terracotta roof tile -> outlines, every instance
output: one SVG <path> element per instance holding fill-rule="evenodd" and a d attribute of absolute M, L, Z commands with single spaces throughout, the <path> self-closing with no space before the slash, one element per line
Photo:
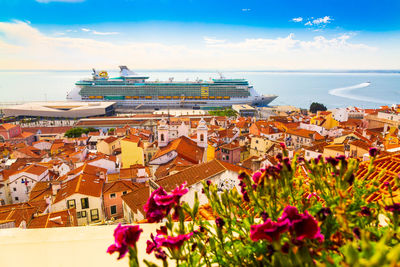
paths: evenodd
<path fill-rule="evenodd" d="M 187 187 L 197 183 L 221 173 L 227 170 L 231 170 L 237 172 L 244 170 L 249 171 L 245 169 L 238 166 L 217 160 L 213 160 L 208 162 L 200 164 L 187 168 L 180 172 L 162 178 L 156 181 L 157 184 L 163 187 L 166 191 L 170 191 L 177 187 L 187 181 Z"/>
<path fill-rule="evenodd" d="M 141 186 L 136 183 L 134 183 L 130 181 L 118 180 L 119 181 L 109 182 L 104 184 L 103 192 L 106 193 L 111 193 L 127 191 L 131 191 L 140 187 Z"/>
<path fill-rule="evenodd" d="M 172 151 L 177 151 L 178 155 L 185 159 L 194 163 L 199 163 L 203 158 L 204 149 L 200 147 L 198 147 L 196 142 L 184 136 L 182 136 L 172 141 L 166 146 L 159 149 L 153 157 L 152 160 L 153 160 L 162 156 Z"/>
<path fill-rule="evenodd" d="M 7 123 L 3 123 L 5 124 L 1 124 L 0 127 L 8 131 L 9 130 L 15 127 L 16 127 L 18 126 L 13 124 Z"/>
<path fill-rule="evenodd" d="M 142 214 L 146 214 L 145 213 L 143 209 L 144 204 L 145 204 L 150 196 L 150 190 L 148 186 L 144 185 L 125 195 L 121 196 L 122 200 L 128 205 L 131 210 L 135 212 L 139 210 Z"/>
<path fill-rule="evenodd" d="M 102 194 L 102 188 L 105 181 L 94 175 L 86 174 L 82 174 L 66 182 L 62 183 L 61 188 L 58 192 L 53 202 L 56 203 L 63 200 L 76 193 L 96 197 L 100 197 Z"/>
<path fill-rule="evenodd" d="M 76 210 L 74 209 L 67 209 L 69 210 L 65 210 L 46 214 L 37 216 L 32 219 L 29 224 L 27 228 L 44 228 L 65 227 L 78 226 L 76 214 Z"/>

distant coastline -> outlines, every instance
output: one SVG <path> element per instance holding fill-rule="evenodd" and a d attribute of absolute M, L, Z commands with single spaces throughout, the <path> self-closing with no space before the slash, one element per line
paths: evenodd
<path fill-rule="evenodd" d="M 198 69 L 200 70 L 192 69 L 133 69 L 137 72 L 198 72 L 202 73 L 217 72 L 247 72 L 256 73 L 260 72 L 271 73 L 322 73 L 326 74 L 333 73 L 344 74 L 348 73 L 353 74 L 361 74 L 366 73 L 368 74 L 372 73 L 395 74 L 400 74 L 400 70 L 338 70 L 312 70 L 314 69 L 306 70 L 253 70 L 237 69 L 239 70 L 231 69 L 227 70 L 215 69 Z M 51 70 L 42 69 L 37 70 L 35 69 L 24 69 L 20 70 L 6 69 L 0 69 L 0 72 L 81 72 L 88 71 L 88 69 L 79 69 L 71 70 L 67 69 L 63 70 Z M 120 71 L 117 69 L 107 69 L 108 71 L 115 72 Z"/>

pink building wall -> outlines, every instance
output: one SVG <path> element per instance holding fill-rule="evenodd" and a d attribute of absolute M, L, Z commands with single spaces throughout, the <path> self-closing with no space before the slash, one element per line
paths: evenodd
<path fill-rule="evenodd" d="M 110 198 L 110 193 L 106 192 L 104 194 L 103 199 L 104 197 L 105 215 L 107 219 L 111 219 L 113 217 L 118 218 L 122 218 L 124 214 L 123 213 L 122 199 L 121 196 L 123 195 L 123 191 L 121 192 L 114 192 L 115 196 L 115 198 Z M 114 205 L 116 206 L 117 212 L 116 214 L 111 214 L 111 206 L 115 206 Z M 132 191 L 129 189 L 126 190 L 127 194 L 128 193 Z"/>

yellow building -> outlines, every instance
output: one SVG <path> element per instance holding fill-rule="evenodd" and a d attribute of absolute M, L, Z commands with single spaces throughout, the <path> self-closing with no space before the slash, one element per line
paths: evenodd
<path fill-rule="evenodd" d="M 212 142 L 208 142 L 207 153 L 207 162 L 212 161 L 214 158 L 215 160 L 215 148 Z"/>
<path fill-rule="evenodd" d="M 116 149 L 120 148 L 120 139 L 116 137 L 112 136 L 109 137 L 98 142 L 96 146 L 98 152 L 108 155 L 112 155 L 113 153 Z"/>
<path fill-rule="evenodd" d="M 122 167 L 127 168 L 129 168 L 131 165 L 138 164 L 144 165 L 144 149 L 143 144 L 140 139 L 139 137 L 131 135 L 125 138 L 120 141 L 121 147 L 121 159 Z"/>
<path fill-rule="evenodd" d="M 264 156 L 268 150 L 273 144 L 273 142 L 264 137 L 256 136 L 255 136 L 251 138 L 250 149 L 250 156 Z"/>
<path fill-rule="evenodd" d="M 326 129 L 331 129 L 339 126 L 339 121 L 335 120 L 333 117 L 333 113 L 329 111 L 318 111 L 316 116 L 312 117 L 310 121 L 310 124 L 317 125 L 325 128 Z"/>
<path fill-rule="evenodd" d="M 345 155 L 345 145 L 343 144 L 333 144 L 331 145 L 325 146 L 323 152 L 322 156 L 325 158 L 328 157 L 335 157 L 341 155 Z"/>
<path fill-rule="evenodd" d="M 385 149 L 390 149 L 394 148 L 399 147 L 400 143 L 400 142 L 397 132 L 398 134 L 398 129 L 395 128 L 397 127 L 392 127 L 389 129 L 389 133 L 385 135 L 383 142 Z"/>

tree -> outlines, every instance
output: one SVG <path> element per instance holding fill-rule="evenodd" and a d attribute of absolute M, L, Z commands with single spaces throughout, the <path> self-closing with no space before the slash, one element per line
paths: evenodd
<path fill-rule="evenodd" d="M 315 113 L 318 111 L 325 111 L 327 110 L 326 106 L 322 104 L 317 102 L 313 102 L 310 106 L 310 112 Z"/>
<path fill-rule="evenodd" d="M 223 109 L 219 108 L 219 109 L 208 111 L 209 114 L 215 116 L 222 116 L 231 117 L 235 117 L 239 114 L 236 111 L 230 108 L 225 108 Z"/>
<path fill-rule="evenodd" d="M 90 128 L 84 128 L 76 127 L 78 128 L 73 128 L 67 131 L 66 130 L 65 136 L 69 138 L 74 138 L 81 137 L 83 133 L 84 134 L 87 134 L 89 132 Z"/>

